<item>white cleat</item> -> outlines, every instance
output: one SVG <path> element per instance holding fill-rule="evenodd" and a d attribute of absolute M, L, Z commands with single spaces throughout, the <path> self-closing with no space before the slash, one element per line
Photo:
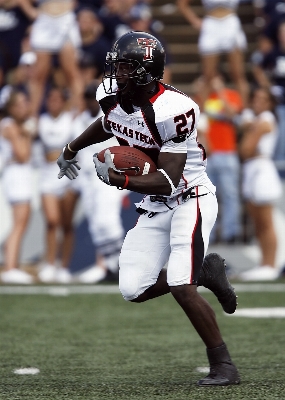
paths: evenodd
<path fill-rule="evenodd" d="M 48 263 L 44 263 L 40 268 L 39 272 L 38 273 L 38 278 L 41 282 L 46 283 L 50 283 L 55 282 L 56 272 L 56 266 Z"/>
<path fill-rule="evenodd" d="M 259 281 L 273 281 L 279 278 L 279 271 L 275 268 L 273 268 L 269 266 L 260 266 L 262 267 L 257 267 L 247 271 L 241 273 L 238 277 L 241 281 L 247 282 L 254 281 L 258 282 Z"/>
<path fill-rule="evenodd" d="M 95 284 L 101 281 L 106 277 L 107 273 L 107 271 L 103 268 L 99 266 L 96 265 L 78 275 L 77 279 L 78 279 L 79 282 L 86 284 Z"/>
<path fill-rule="evenodd" d="M 71 283 L 72 279 L 73 279 L 71 274 L 67 268 L 60 267 L 56 270 L 55 275 L 55 282 L 63 284 L 67 284 Z"/>
<path fill-rule="evenodd" d="M 16 268 L 1 273 L 1 281 L 6 284 L 23 284 L 25 285 L 34 283 L 34 279 L 31 275 L 26 272 Z"/>

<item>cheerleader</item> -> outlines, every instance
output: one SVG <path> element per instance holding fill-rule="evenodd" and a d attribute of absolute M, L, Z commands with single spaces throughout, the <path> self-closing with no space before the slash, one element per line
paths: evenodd
<path fill-rule="evenodd" d="M 5 105 L 5 112 L 6 116 L 0 121 L 0 144 L 2 156 L 3 168 L 2 183 L 4 196 L 11 207 L 13 220 L 11 230 L 4 244 L 4 269 L 0 276 L 3 283 L 24 284 L 29 284 L 33 282 L 33 277 L 29 274 L 19 268 L 19 257 L 22 240 L 28 224 L 30 216 L 32 193 L 32 173 L 30 161 L 31 155 L 32 137 L 35 132 L 35 125 L 29 117 L 30 106 L 28 98 L 23 92 L 17 91 L 12 91 Z"/>
<path fill-rule="evenodd" d="M 38 128 L 38 133 L 43 149 L 44 159 L 40 169 L 40 182 L 39 186 L 42 202 L 43 211 L 46 222 L 46 252 L 38 276 L 39 280 L 46 283 L 55 281 L 61 283 L 69 283 L 71 280 L 71 275 L 68 269 L 70 259 L 73 246 L 74 232 L 72 218 L 77 199 L 77 193 L 71 189 L 71 182 L 65 177 L 59 181 L 56 174 L 58 174 L 56 161 L 63 147 L 71 140 L 73 119 L 71 112 L 65 110 L 66 104 L 63 92 L 57 88 L 52 88 L 48 94 L 46 103 L 47 113 L 42 114 L 39 119 Z M 57 265 L 57 258 L 60 257 L 60 265 Z M 57 235 L 61 232 L 61 238 Z"/>
<path fill-rule="evenodd" d="M 261 252 L 261 258 L 260 265 L 253 269 L 240 274 L 240 278 L 245 281 L 275 280 L 279 275 L 278 271 L 275 267 L 275 262 L 277 247 L 277 239 L 273 221 L 273 212 L 274 202 L 281 196 L 282 190 L 281 181 L 272 159 L 276 143 L 277 135 L 277 123 L 273 113 L 274 101 L 269 91 L 264 88 L 259 88 L 254 91 L 252 101 L 252 105 L 251 109 L 245 109 L 241 117 L 242 122 L 243 136 L 240 146 L 240 154 L 243 161 L 243 177 L 242 190 L 249 214 L 253 222 L 256 236 L 258 240 Z"/>
<path fill-rule="evenodd" d="M 203 19 L 198 16 L 190 5 L 191 0 L 177 0 L 177 5 L 183 15 L 192 26 L 199 31 L 198 50 L 201 57 L 202 67 L 202 71 L 205 82 L 203 90 L 204 94 L 203 103 L 208 96 L 208 88 L 212 80 L 218 73 L 218 64 L 222 53 L 226 53 L 229 64 L 229 70 L 236 85 L 237 90 L 239 91 L 244 103 L 247 104 L 248 90 L 248 85 L 245 76 L 244 67 L 243 52 L 247 45 L 246 37 L 243 31 L 240 20 L 237 15 L 236 10 L 240 0 L 201 0 L 205 11 L 205 15 Z"/>

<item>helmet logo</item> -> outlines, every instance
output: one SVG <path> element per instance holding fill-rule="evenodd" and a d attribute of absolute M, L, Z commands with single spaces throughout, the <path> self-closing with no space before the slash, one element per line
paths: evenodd
<path fill-rule="evenodd" d="M 116 61 L 118 56 L 117 52 L 107 52 L 106 59 L 106 61 Z"/>
<path fill-rule="evenodd" d="M 152 60 L 153 56 L 153 50 L 156 48 L 157 42 L 156 40 L 148 38 L 137 38 L 137 42 L 139 46 L 143 49 L 145 49 L 145 54 L 143 60 L 145 61 Z"/>

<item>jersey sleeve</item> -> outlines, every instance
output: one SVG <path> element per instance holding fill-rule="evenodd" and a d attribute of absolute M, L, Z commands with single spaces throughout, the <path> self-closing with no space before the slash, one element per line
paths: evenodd
<path fill-rule="evenodd" d="M 185 102 L 184 106 L 180 112 L 173 113 L 172 116 L 168 117 L 163 121 L 162 121 L 157 124 L 161 139 L 162 139 L 162 146 L 161 151 L 168 152 L 187 153 L 187 139 L 192 135 L 196 133 L 199 117 L 200 113 L 198 105 L 188 98 L 189 101 Z"/>

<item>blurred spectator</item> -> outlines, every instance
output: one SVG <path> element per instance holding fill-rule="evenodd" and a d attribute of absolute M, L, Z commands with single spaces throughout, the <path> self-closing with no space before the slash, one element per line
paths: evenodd
<path fill-rule="evenodd" d="M 80 48 L 79 59 L 79 64 L 83 82 L 85 86 L 95 79 L 101 80 L 104 70 L 106 54 L 111 49 L 111 44 L 102 34 L 104 28 L 98 17 L 92 9 L 83 8 L 78 11 L 77 16 L 82 43 Z"/>
<path fill-rule="evenodd" d="M 247 104 L 248 92 L 248 86 L 245 75 L 244 69 L 243 50 L 247 47 L 246 38 L 241 26 L 241 24 L 236 12 L 239 0 L 222 0 L 218 1 L 212 0 L 202 0 L 206 15 L 203 19 L 199 18 L 190 6 L 191 0 L 176 0 L 178 7 L 183 15 L 194 28 L 200 31 L 198 45 L 202 63 L 202 71 L 205 82 L 203 93 L 205 100 L 208 96 L 208 90 L 211 80 L 217 75 L 219 59 L 222 53 L 227 53 L 230 73 L 238 91 L 239 91 L 245 105 Z"/>
<path fill-rule="evenodd" d="M 99 12 L 99 16 L 103 24 L 104 28 L 104 34 L 108 39 L 112 43 L 116 41 L 120 36 L 126 33 L 130 30 L 126 20 L 127 16 L 128 18 L 130 8 L 136 3 L 136 0 L 104 0 L 103 5 Z"/>
<path fill-rule="evenodd" d="M 71 106 L 76 114 L 81 107 L 82 85 L 81 78 L 77 62 L 77 50 L 81 43 L 80 35 L 75 15 L 73 11 L 74 5 L 72 0 L 59 1 L 53 0 L 39 0 L 39 13 L 37 18 L 32 27 L 30 39 L 31 46 L 37 57 L 34 74 L 31 81 L 31 93 L 32 111 L 35 116 L 38 114 L 42 101 L 46 82 L 49 75 L 52 63 L 52 55 L 57 53 L 59 62 L 65 76 L 71 92 Z"/>
<path fill-rule="evenodd" d="M 257 26 L 262 28 L 261 31 L 261 37 L 264 44 L 266 43 L 272 48 L 278 44 L 278 28 L 279 24 L 285 20 L 285 4 L 284 0 L 254 0 L 254 3 L 257 16 L 256 22 Z"/>
<path fill-rule="evenodd" d="M 8 73 L 12 72 L 17 67 L 22 51 L 22 41 L 32 20 L 36 18 L 37 12 L 35 8 L 31 5 L 30 0 L 0 0 L 0 88 L 8 79 Z"/>
<path fill-rule="evenodd" d="M 1 275 L 1 280 L 5 283 L 28 284 L 33 283 L 33 277 L 18 267 L 21 243 L 30 217 L 30 204 L 32 196 L 32 172 L 30 162 L 32 137 L 35 133 L 35 126 L 29 118 L 29 102 L 27 96 L 23 93 L 19 91 L 13 91 L 10 94 L 5 106 L 5 112 L 6 116 L 0 123 L 0 145 L 4 164 L 2 180 L 4 197 L 5 196 L 12 209 L 13 222 L 11 231 L 4 244 L 4 270 Z"/>
<path fill-rule="evenodd" d="M 250 59 L 251 67 L 251 71 L 253 76 L 253 80 L 252 84 L 259 86 L 261 83 L 263 78 L 260 74 L 261 69 L 260 65 L 261 65 L 264 59 L 264 58 L 272 49 L 271 43 L 270 43 L 266 40 L 264 40 L 264 37 L 260 34 L 259 34 L 256 39 L 255 46 L 256 44 L 256 48 L 251 54 Z"/>
<path fill-rule="evenodd" d="M 208 129 L 206 126 L 205 138 L 207 157 L 207 173 L 212 182 L 217 188 L 217 195 L 221 209 L 220 218 L 216 223 L 210 237 L 211 241 L 218 241 L 219 236 L 223 242 L 230 243 L 236 243 L 240 238 L 241 231 L 240 222 L 240 202 L 239 177 L 240 169 L 237 151 L 237 131 L 234 123 L 235 117 L 242 111 L 242 100 L 240 94 L 235 90 L 226 87 L 221 77 L 216 77 L 211 82 L 211 91 L 209 96 L 204 105 L 204 111 L 208 118 Z M 216 231 L 219 230 L 219 235 Z"/>
<path fill-rule="evenodd" d="M 43 147 L 45 158 L 40 169 L 39 189 L 41 194 L 43 210 L 46 223 L 46 253 L 38 275 L 39 279 L 43 282 L 50 282 L 69 283 L 71 280 L 71 275 L 68 269 L 73 246 L 74 233 L 73 226 L 73 214 L 78 194 L 70 190 L 71 182 L 65 177 L 59 180 L 56 161 L 62 149 L 71 139 L 71 132 L 73 121 L 72 113 L 65 110 L 66 103 L 62 91 L 56 88 L 52 88 L 49 92 L 46 100 L 47 112 L 40 116 L 38 130 Z M 59 240 L 58 232 L 62 233 L 61 239 Z M 60 261 L 57 261 L 57 257 L 60 257 Z"/>
<path fill-rule="evenodd" d="M 21 55 L 18 66 L 14 69 L 14 73 L 13 80 L 12 84 L 8 83 L 1 88 L 0 93 L 0 113 L 3 108 L 12 91 L 15 90 L 19 90 L 23 92 L 27 95 L 29 95 L 29 86 L 31 77 L 33 73 L 33 66 L 35 62 L 36 58 L 35 53 L 31 52 L 26 52 Z"/>
<path fill-rule="evenodd" d="M 81 167 L 80 176 L 80 180 L 74 182 L 79 185 L 82 198 L 83 206 L 88 222 L 89 230 L 91 237 L 96 249 L 96 260 L 95 265 L 86 270 L 78 276 L 79 281 L 83 283 L 96 283 L 104 279 L 109 275 L 115 277 L 118 271 L 118 263 L 119 255 L 124 235 L 124 230 L 121 218 L 122 201 L 128 192 L 119 190 L 115 187 L 108 186 L 100 180 L 94 170 L 93 155 L 108 147 L 114 146 L 118 146 L 117 138 L 112 138 L 107 141 L 100 144 L 92 145 L 78 153 L 79 163 Z M 96 120 L 103 115 L 96 97 L 97 84 L 92 83 L 87 86 L 84 94 L 85 104 L 85 110 L 74 121 L 73 128 L 74 138 L 80 134 Z"/>
<path fill-rule="evenodd" d="M 77 3 L 79 7 L 87 7 L 94 10 L 96 12 L 97 10 L 98 12 L 101 7 L 103 3 L 103 0 L 77 0 Z"/>
<path fill-rule="evenodd" d="M 255 78 L 259 85 L 268 88 L 275 96 L 277 100 L 276 113 L 278 118 L 279 134 L 274 158 L 278 160 L 285 160 L 285 21 L 278 26 L 278 45 L 273 48 L 274 49 L 260 59 L 259 65 L 255 65 Z"/>
<path fill-rule="evenodd" d="M 246 200 L 248 212 L 252 220 L 261 251 L 261 255 L 260 266 L 240 274 L 240 278 L 245 281 L 252 281 L 273 280 L 277 278 L 279 274 L 275 264 L 277 245 L 277 239 L 273 221 L 273 206 L 275 201 L 281 196 L 282 188 L 280 180 L 274 164 L 271 159 L 274 149 L 277 136 L 277 123 L 273 112 L 274 106 L 274 100 L 270 92 L 267 89 L 262 88 L 254 90 L 251 109 L 244 110 L 241 121 L 242 121 L 243 136 L 240 146 L 240 154 L 243 161 L 243 181 L 242 188 L 244 199 Z"/>
<path fill-rule="evenodd" d="M 171 83 L 171 70 L 169 66 L 170 61 L 170 57 L 167 48 L 167 44 L 158 36 L 157 32 L 153 32 L 152 25 L 152 15 L 150 9 L 147 5 L 143 4 L 138 4 L 130 9 L 129 14 L 127 18 L 128 24 L 130 26 L 131 30 L 147 32 L 156 36 L 161 42 L 166 52 L 166 63 L 164 71 L 163 80 L 164 83 L 169 84 Z"/>

